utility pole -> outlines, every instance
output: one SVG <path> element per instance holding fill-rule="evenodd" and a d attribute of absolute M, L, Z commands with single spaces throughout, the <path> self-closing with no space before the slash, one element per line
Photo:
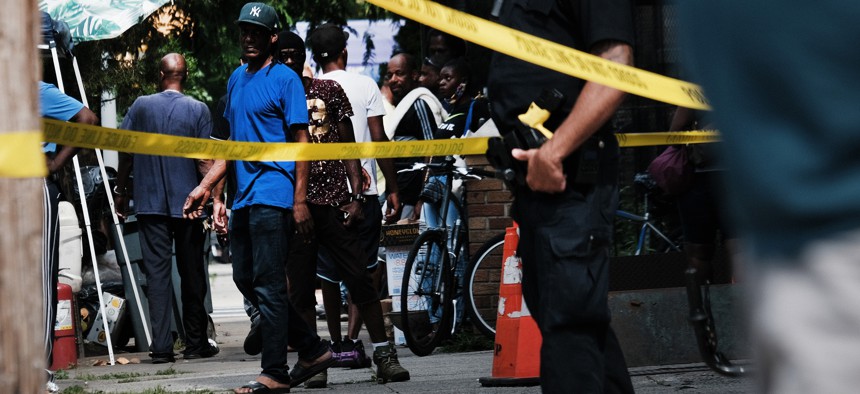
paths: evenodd
<path fill-rule="evenodd" d="M 10 177 L 6 174 L 0 176 L 0 393 L 43 393 L 45 389 L 45 360 L 42 326 L 41 266 L 43 183 L 38 170 L 22 177 Z M 19 0 L 5 3 L 3 7 L 3 21 L 0 25 L 0 61 L 0 163 L 0 168 L 44 168 L 31 164 L 38 163 L 40 120 L 38 116 L 38 93 L 37 82 L 41 75 L 41 64 L 37 47 L 41 20 L 38 15 L 37 0 Z M 29 143 L 17 142 L 9 149 L 13 136 L 22 132 L 31 133 L 35 138 L 25 138 Z M 44 156 L 41 163 L 44 167 Z"/>

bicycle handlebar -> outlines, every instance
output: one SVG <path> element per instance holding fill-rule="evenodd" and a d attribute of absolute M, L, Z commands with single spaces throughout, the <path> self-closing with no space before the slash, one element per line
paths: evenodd
<path fill-rule="evenodd" d="M 486 170 L 481 168 L 471 167 L 456 167 L 453 160 L 445 160 L 444 162 L 438 163 L 414 163 L 412 167 L 399 170 L 398 173 L 412 172 L 427 169 L 435 173 L 442 174 L 450 174 L 458 178 L 482 179 L 487 177 L 500 179 L 504 179 L 503 175 L 500 171 Z"/>

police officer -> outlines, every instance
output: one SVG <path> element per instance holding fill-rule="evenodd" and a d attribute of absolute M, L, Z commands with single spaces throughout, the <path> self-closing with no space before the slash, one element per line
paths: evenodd
<path fill-rule="evenodd" d="M 523 291 L 526 302 L 541 331 L 543 342 L 541 350 L 541 384 L 544 392 L 580 392 L 584 393 L 634 392 L 618 341 L 610 327 L 610 314 L 607 301 L 609 249 L 611 243 L 613 214 L 617 204 L 617 170 L 618 144 L 605 125 L 625 97 L 623 92 L 562 74 L 495 52 L 491 63 L 488 86 L 495 121 L 500 130 L 513 130 L 519 114 L 546 89 L 557 88 L 566 96 L 566 100 L 545 125 L 556 133 L 538 149 L 514 150 L 514 157 L 527 163 L 526 186 L 516 188 L 512 216 L 519 223 L 521 235 L 518 251 L 523 261 Z M 628 0 L 506 0 L 501 10 L 500 22 L 509 27 L 622 64 L 632 64 L 633 23 L 632 2 Z"/>

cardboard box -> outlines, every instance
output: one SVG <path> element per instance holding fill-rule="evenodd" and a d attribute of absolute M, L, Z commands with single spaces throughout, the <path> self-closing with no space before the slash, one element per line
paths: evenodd
<path fill-rule="evenodd" d="M 392 247 L 397 246 L 406 247 L 408 251 L 420 233 L 421 229 L 419 223 L 385 225 L 383 224 L 381 234 L 380 245 L 386 247 Z"/>
<path fill-rule="evenodd" d="M 382 229 L 382 234 L 380 244 L 385 247 L 387 278 L 389 293 L 392 299 L 392 312 L 396 313 L 400 311 L 400 301 L 402 280 L 404 273 L 405 265 L 408 254 L 415 240 L 419 235 L 421 230 L 418 223 L 404 224 L 384 225 Z M 394 330 L 394 342 L 398 345 L 405 345 L 405 338 L 402 331 L 395 327 Z"/>
<path fill-rule="evenodd" d="M 86 339 L 92 342 L 107 346 L 107 339 L 104 330 L 103 320 L 105 315 L 107 316 L 107 321 L 112 343 L 118 339 L 118 335 L 125 309 L 125 300 L 110 293 L 104 292 L 103 297 L 106 304 L 100 309 Z"/>

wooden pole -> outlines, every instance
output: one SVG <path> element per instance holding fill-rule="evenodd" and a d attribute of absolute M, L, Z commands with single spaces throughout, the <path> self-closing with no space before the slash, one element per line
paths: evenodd
<path fill-rule="evenodd" d="M 42 235 L 42 178 L 0 178 L 0 393 L 43 393 L 45 389 L 45 372 L 46 362 L 43 342 L 41 284 L 40 275 Z M 30 131 L 36 134 L 40 129 L 37 82 L 41 75 L 41 64 L 37 47 L 41 22 L 37 12 L 37 0 L 22 0 L 4 3 L 3 21 L 0 25 L 0 60 L 0 96 L 0 144 L 4 144 L 3 135 L 11 132 Z"/>

